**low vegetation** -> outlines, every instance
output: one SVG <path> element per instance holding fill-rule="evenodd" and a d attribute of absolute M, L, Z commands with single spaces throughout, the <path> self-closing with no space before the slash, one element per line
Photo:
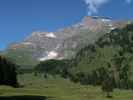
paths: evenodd
<path fill-rule="evenodd" d="M 22 95 L 31 96 L 44 96 L 48 97 L 48 100 L 111 100 L 105 97 L 106 95 L 101 89 L 101 87 L 97 86 L 82 85 L 78 83 L 74 83 L 69 80 L 70 79 L 65 79 L 58 76 L 54 77 L 53 77 L 49 75 L 47 79 L 44 79 L 43 74 L 39 74 L 38 76 L 34 76 L 34 73 L 30 74 L 26 74 L 20 75 L 18 76 L 19 82 L 19 83 L 24 84 L 24 87 L 22 88 L 13 88 L 5 86 L 0 86 L 0 95 L 3 96 L 24 96 Z M 133 94 L 132 96 L 133 91 L 129 90 L 123 90 L 115 89 L 113 93 L 113 96 L 112 100 L 132 100 L 133 96 Z"/>

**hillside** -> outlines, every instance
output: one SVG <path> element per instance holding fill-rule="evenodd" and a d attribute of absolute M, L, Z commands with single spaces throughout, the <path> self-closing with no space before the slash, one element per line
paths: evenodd
<path fill-rule="evenodd" d="M 73 75 L 77 76 L 77 75 L 82 73 L 85 75 L 84 77 L 86 80 L 86 74 L 89 79 L 89 77 L 94 79 L 92 83 L 93 84 L 99 84 L 100 78 L 104 76 L 104 70 L 111 72 L 115 80 L 115 83 L 116 87 L 123 88 L 128 88 L 130 87 L 129 84 L 132 83 L 133 79 L 133 23 L 130 24 L 123 28 L 118 28 L 114 30 L 110 31 L 112 32 L 106 34 L 98 39 L 94 44 L 89 45 L 86 47 L 81 49 L 77 54 L 74 61 L 76 62 L 73 65 L 72 69 L 70 69 L 70 73 Z M 91 79 L 90 82 L 88 79 L 88 83 L 91 83 Z M 95 76 L 95 80 L 94 78 Z"/>

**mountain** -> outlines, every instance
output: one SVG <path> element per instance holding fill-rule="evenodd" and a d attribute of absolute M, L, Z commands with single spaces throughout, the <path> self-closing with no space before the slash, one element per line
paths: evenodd
<path fill-rule="evenodd" d="M 69 58 L 67 59 L 73 58 L 78 51 L 82 48 L 86 46 L 95 42 L 98 38 L 107 33 L 108 33 L 118 27 L 123 27 L 129 22 L 127 21 L 115 21 L 110 18 L 94 16 L 93 17 L 89 16 L 82 18 L 81 22 L 66 28 L 57 30 L 56 32 L 34 32 L 29 36 L 21 42 L 9 45 L 9 46 L 4 53 L 7 56 L 14 61 L 17 62 L 18 65 L 23 65 L 27 66 L 34 65 L 38 63 L 38 61 L 42 61 L 50 59 L 58 59 Z"/>
<path fill-rule="evenodd" d="M 109 72 L 113 78 L 114 82 L 114 86 L 118 88 L 133 88 L 132 85 L 133 87 L 133 22 L 123 27 L 125 28 L 117 28 L 113 30 L 107 34 L 105 34 L 98 39 L 94 44 L 89 45 L 85 47 L 80 50 L 79 51 L 73 61 L 74 62 L 72 66 L 69 70 L 69 76 L 72 75 L 71 78 L 74 80 L 79 80 L 82 82 L 86 82 L 87 84 L 91 84 L 95 85 L 96 84 L 100 84 L 101 81 L 104 76 L 105 73 Z"/>
<path fill-rule="evenodd" d="M 89 85 L 87 84 L 95 85 L 99 85 L 103 84 L 104 80 L 105 80 L 109 78 L 109 82 L 111 82 L 112 86 L 116 88 L 133 89 L 133 22 L 128 24 L 125 27 L 121 28 L 117 28 L 113 30 L 108 33 L 103 35 L 96 40 L 93 44 L 90 44 L 80 49 L 77 53 L 73 59 L 67 60 L 49 60 L 41 62 L 37 65 L 35 69 L 46 74 L 50 74 L 54 75 L 56 74 L 60 75 L 65 78 L 69 78 L 71 80 L 75 82 L 81 82 L 79 83 L 84 84 Z"/>

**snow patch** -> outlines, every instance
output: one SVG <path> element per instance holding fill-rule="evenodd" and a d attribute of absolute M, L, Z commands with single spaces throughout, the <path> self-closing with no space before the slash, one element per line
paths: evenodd
<path fill-rule="evenodd" d="M 58 55 L 58 53 L 54 51 L 49 51 L 51 52 L 48 52 L 47 56 L 43 57 L 38 60 L 43 61 L 50 59 L 53 59 L 57 57 Z"/>
<path fill-rule="evenodd" d="M 111 22 L 111 20 L 109 19 L 101 19 L 102 21 L 106 23 Z"/>
<path fill-rule="evenodd" d="M 116 28 L 114 27 L 109 28 L 112 30 L 113 30 Z"/>
<path fill-rule="evenodd" d="M 56 35 L 52 32 L 48 33 L 44 36 L 51 38 L 56 38 Z"/>
<path fill-rule="evenodd" d="M 117 27 L 115 27 L 111 24 L 108 25 L 112 31 L 113 30 Z"/>
<path fill-rule="evenodd" d="M 29 42 L 24 42 L 21 44 L 26 45 L 31 45 L 33 43 Z"/>

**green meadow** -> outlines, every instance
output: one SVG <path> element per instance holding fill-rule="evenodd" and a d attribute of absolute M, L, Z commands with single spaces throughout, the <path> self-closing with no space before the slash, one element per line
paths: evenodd
<path fill-rule="evenodd" d="M 44 80 L 43 75 L 34 76 L 33 74 L 23 74 L 25 75 L 20 75 L 18 76 L 19 82 L 25 87 L 19 88 L 14 88 L 6 86 L 0 86 L 0 96 L 26 96 L 30 95 L 35 96 L 44 96 L 48 97 L 48 100 L 133 100 L 133 91 L 129 90 L 121 90 L 115 89 L 113 93 L 113 98 L 106 98 L 105 94 L 102 91 L 100 87 L 95 86 L 81 85 L 78 83 L 72 83 L 70 80 L 61 78 L 58 76 L 54 76 L 56 77 L 49 76 L 49 78 Z"/>

